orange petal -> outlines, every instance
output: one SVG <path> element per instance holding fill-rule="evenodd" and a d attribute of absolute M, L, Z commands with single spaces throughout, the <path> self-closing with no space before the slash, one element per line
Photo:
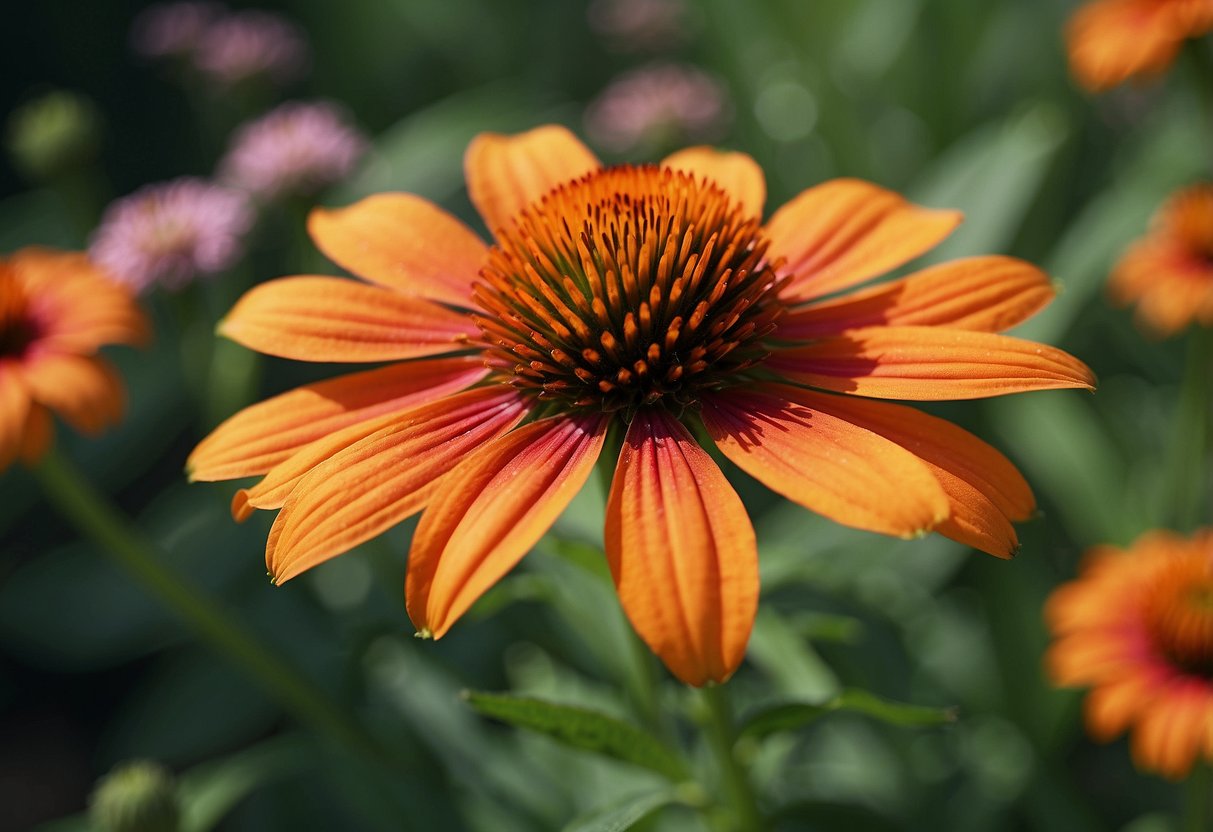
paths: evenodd
<path fill-rule="evenodd" d="M 607 557 L 624 611 L 640 636 L 682 682 L 695 686 L 727 680 L 742 662 L 759 601 L 759 579 L 755 536 L 744 506 L 716 464 L 675 418 L 659 408 L 638 411 L 626 435 L 608 500 L 605 536 Z"/>
<path fill-rule="evenodd" d="M 6 469 L 16 458 L 22 446 L 23 434 L 31 407 L 31 400 L 23 378 L 13 362 L 0 360 L 0 472 Z"/>
<path fill-rule="evenodd" d="M 266 564 L 276 582 L 282 582 L 387 530 L 423 507 L 429 499 L 438 480 L 471 451 L 515 425 L 525 415 L 525 405 L 514 391 L 494 387 L 471 390 L 398 414 L 393 423 L 336 452 L 298 481 L 275 521 L 267 543 Z"/>
<path fill-rule="evenodd" d="M 348 426 L 434 400 L 467 387 L 487 374 L 482 360 L 476 357 L 459 357 L 402 363 L 300 387 L 246 408 L 225 421 L 193 450 L 186 465 L 190 481 L 214 481 L 264 474 L 304 446 Z"/>
<path fill-rule="evenodd" d="M 608 419 L 602 416 L 562 416 L 536 422 L 505 435 L 479 449 L 444 479 L 441 489 L 421 519 L 412 541 L 405 591 L 408 614 L 420 632 L 440 638 L 471 604 L 511 569 L 544 534 L 589 477 L 603 445 Z"/>
<path fill-rule="evenodd" d="M 900 326 L 859 329 L 809 345 L 778 351 L 764 364 L 770 370 L 814 387 L 869 397 L 927 401 L 983 398 L 1035 390 L 1070 388 L 1094 389 L 1096 379 L 1087 366 L 1066 352 L 1043 344 L 1001 335 L 933 327 Z"/>
<path fill-rule="evenodd" d="M 942 487 L 926 464 L 901 446 L 847 420 L 814 409 L 799 400 L 800 389 L 771 384 L 755 391 L 734 390 L 703 399 L 702 419 L 716 445 L 729 460 L 768 487 L 811 510 L 847 526 L 908 538 L 922 536 L 947 518 L 950 505 Z"/>
<path fill-rule="evenodd" d="M 271 280 L 252 289 L 240 299 L 219 326 L 218 332 L 249 348 L 270 355 L 308 361 L 335 362 L 371 362 L 403 359 L 456 351 L 468 337 L 478 332 L 470 317 L 448 310 L 427 301 L 407 297 L 392 291 L 339 278 L 302 276 Z"/>
<path fill-rule="evenodd" d="M 977 331 L 998 332 L 1014 327 L 1040 310 L 1053 299 L 1055 292 L 1047 274 L 1025 261 L 999 256 L 987 256 L 949 262 L 873 288 L 791 311 L 781 321 L 775 337 L 790 340 L 811 340 L 841 333 L 846 330 L 881 324 L 892 325 L 930 325 Z"/>
<path fill-rule="evenodd" d="M 806 301 L 853 286 L 896 268 L 930 250 L 950 234 L 962 220 L 960 212 L 928 209 L 913 205 L 895 193 L 859 180 L 837 179 L 807 190 L 775 212 L 766 226 L 771 258 L 787 258 L 782 272 L 794 275 L 784 289 L 785 297 Z"/>
<path fill-rule="evenodd" d="M 1120 84 L 1132 76 L 1158 74 L 1169 67 L 1188 34 L 1173 8 L 1184 3 L 1160 3 L 1155 0 L 1101 0 L 1084 4 L 1070 19 L 1066 31 L 1071 70 L 1080 84 L 1092 91 L 1098 92 Z"/>
<path fill-rule="evenodd" d="M 480 239 L 460 221 L 425 199 L 406 193 L 385 193 L 371 196 L 347 207 L 336 209 L 315 208 L 309 218 L 308 227 L 313 240 L 329 258 L 356 275 L 401 293 L 464 306 L 470 306 L 472 284 L 487 256 L 488 249 Z"/>
<path fill-rule="evenodd" d="M 21 442 L 20 454 L 22 461 L 29 465 L 35 464 L 45 453 L 53 439 L 54 427 L 49 411 L 44 407 L 35 402 L 31 402 L 28 412 Z"/>
<path fill-rule="evenodd" d="M 967 431 L 949 422 L 905 406 L 853 397 L 797 390 L 794 400 L 816 411 L 830 414 L 891 440 L 923 460 L 942 486 L 950 505 L 949 517 L 934 529 L 941 534 L 999 557 L 1010 557 L 1018 547 L 1018 540 L 1010 521 L 1028 519 L 1036 507 L 1030 488 L 1017 469 L 998 451 Z"/>
<path fill-rule="evenodd" d="M 469 145 L 464 160 L 465 174 L 470 198 L 492 233 L 505 228 L 520 211 L 556 187 L 601 167 L 600 161 L 570 132 L 562 126 L 548 125 L 512 136 L 490 133 L 479 134 Z"/>
<path fill-rule="evenodd" d="M 661 161 L 661 166 L 687 172 L 718 185 L 736 201 L 750 215 L 761 220 L 766 194 L 765 178 L 761 168 L 748 154 L 737 152 L 722 151 L 709 147 L 694 147 L 680 150 Z"/>
<path fill-rule="evenodd" d="M 124 409 L 125 401 L 122 383 L 116 372 L 108 362 L 98 357 L 50 353 L 41 355 L 28 361 L 23 368 L 27 386 L 33 399 L 54 411 L 77 430 L 86 433 L 96 433 L 119 419 Z"/>

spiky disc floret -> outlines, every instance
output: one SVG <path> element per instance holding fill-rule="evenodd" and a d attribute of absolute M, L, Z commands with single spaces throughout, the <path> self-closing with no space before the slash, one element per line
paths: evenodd
<path fill-rule="evenodd" d="M 499 379 L 569 409 L 628 410 L 662 401 L 678 409 L 694 404 L 700 391 L 724 387 L 767 356 L 761 340 L 772 332 L 784 308 L 778 297 L 780 264 L 766 259 L 767 243 L 756 218 L 747 215 L 716 185 L 667 168 L 623 166 L 597 171 L 554 190 L 522 212 L 509 228 L 501 229 L 474 293 L 484 313 L 474 316 L 484 335 L 489 363 Z"/>

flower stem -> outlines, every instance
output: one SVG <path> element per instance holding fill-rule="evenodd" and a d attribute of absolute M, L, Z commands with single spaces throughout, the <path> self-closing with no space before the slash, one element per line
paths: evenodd
<path fill-rule="evenodd" d="M 1178 409 L 1178 415 L 1172 452 L 1175 521 L 1181 530 L 1190 530 L 1203 522 L 1213 521 L 1213 506 L 1208 503 L 1213 496 L 1209 494 L 1209 462 L 1213 444 L 1210 440 L 1213 429 L 1213 330 L 1194 325 L 1188 334 L 1188 347 Z"/>
<path fill-rule="evenodd" d="M 241 629 L 229 614 L 182 581 L 165 564 L 163 555 L 109 503 L 67 459 L 52 448 L 34 470 L 48 500 L 86 537 L 99 546 L 113 562 L 190 627 L 195 636 L 242 670 L 279 704 L 302 723 L 346 748 L 373 757 L 384 758 L 387 752 L 318 688 Z"/>
<path fill-rule="evenodd" d="M 708 720 L 706 727 L 710 744 L 716 757 L 732 805 L 734 820 L 732 827 L 737 832 L 761 832 L 768 827 L 758 807 L 757 801 L 747 773 L 736 754 L 735 747 L 737 737 L 730 703 L 725 685 L 709 685 L 700 690 Z"/>
<path fill-rule="evenodd" d="M 1207 832 L 1213 819 L 1210 812 L 1213 795 L 1213 779 L 1209 765 L 1198 761 L 1189 775 L 1186 786 L 1186 797 L 1183 824 L 1183 832 Z"/>

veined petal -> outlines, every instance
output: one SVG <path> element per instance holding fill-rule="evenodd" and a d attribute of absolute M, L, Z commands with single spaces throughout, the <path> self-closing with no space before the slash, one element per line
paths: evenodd
<path fill-rule="evenodd" d="M 760 166 L 749 155 L 739 152 L 721 151 L 711 147 L 702 146 L 683 149 L 667 157 L 661 162 L 662 166 L 689 173 L 717 184 L 756 219 L 761 219 L 766 197 L 765 178 Z"/>
<path fill-rule="evenodd" d="M 308 219 L 309 232 L 320 249 L 333 261 L 358 276 L 401 293 L 468 307 L 471 299 L 471 286 L 487 256 L 488 249 L 478 236 L 457 219 L 423 198 L 404 193 L 386 193 L 371 196 L 347 207 L 337 209 L 315 208 Z"/>
<path fill-rule="evenodd" d="M 406 297 L 396 292 L 339 278 L 308 276 L 282 278 L 264 283 L 245 293 L 220 324 L 219 333 L 261 353 L 299 360 L 329 362 L 370 362 L 396 360 L 452 352 L 460 348 L 463 341 L 478 332 L 471 318 L 424 300 Z"/>
<path fill-rule="evenodd" d="M 790 340 L 811 340 L 838 334 L 847 330 L 882 324 L 893 325 L 941 326 L 974 331 L 1000 332 L 1018 325 L 1046 306 L 1056 293 L 1046 273 L 1027 262 L 1008 257 L 987 256 L 949 262 L 873 288 L 791 311 L 781 321 L 775 337 Z"/>
<path fill-rule="evenodd" d="M 469 144 L 464 161 L 469 197 L 493 233 L 508 226 L 514 216 L 554 188 L 601 167 L 597 158 L 566 127 L 547 125 L 513 136 L 491 133 L 480 134 Z"/>
<path fill-rule="evenodd" d="M 742 503 L 713 460 L 674 417 L 660 409 L 643 409 L 636 414 L 625 438 L 608 501 L 605 536 L 607 557 L 622 605 L 636 632 L 682 682 L 695 686 L 727 680 L 742 662 L 757 609 L 759 582 L 756 544 L 753 529 Z"/>
<path fill-rule="evenodd" d="M 225 421 L 195 448 L 186 465 L 191 481 L 214 481 L 263 474 L 309 443 L 352 425 L 388 413 L 401 411 L 467 387 L 487 374 L 482 359 L 469 356 L 402 363 L 307 385 L 250 406 Z"/>
<path fill-rule="evenodd" d="M 0 361 L 0 471 L 6 469 L 16 458 L 22 446 L 23 434 L 32 404 L 24 380 L 12 362 Z"/>
<path fill-rule="evenodd" d="M 63 353 L 48 353 L 28 360 L 22 369 L 28 390 L 33 399 L 54 411 L 75 428 L 83 433 L 95 433 L 120 419 L 125 403 L 123 388 L 118 374 L 108 362 L 98 357 Z"/>
<path fill-rule="evenodd" d="M 815 411 L 827 413 L 880 435 L 898 444 L 925 462 L 942 486 L 950 504 L 949 517 L 934 529 L 941 534 L 999 557 L 1011 557 L 1018 545 L 1018 539 L 1010 520 L 1027 520 L 1035 509 L 1035 501 L 1029 486 L 1017 469 L 998 451 L 967 431 L 949 422 L 905 406 L 859 398 L 781 387 L 781 392 Z"/>
<path fill-rule="evenodd" d="M 912 204 L 895 193 L 860 180 L 837 179 L 807 190 L 778 210 L 766 225 L 770 256 L 787 258 L 783 271 L 793 275 L 783 291 L 787 299 L 808 300 L 848 288 L 896 268 L 932 249 L 958 226 L 963 216 L 955 211 L 926 209 Z"/>
<path fill-rule="evenodd" d="M 517 424 L 525 414 L 525 404 L 514 390 L 481 387 L 400 413 L 393 423 L 338 451 L 299 480 L 272 526 L 266 550 L 267 567 L 276 581 L 280 583 L 383 532 L 422 508 L 428 501 L 438 480 L 467 454 Z"/>
<path fill-rule="evenodd" d="M 477 598 L 506 574 L 539 540 L 587 480 L 600 453 L 609 419 L 602 416 L 560 416 L 527 425 L 487 444 L 450 473 L 424 515 L 414 535 L 409 560 L 405 591 L 408 614 L 420 632 L 440 638 Z"/>
<path fill-rule="evenodd" d="M 813 511 L 848 526 L 908 538 L 928 533 L 948 517 L 949 502 L 939 482 L 925 463 L 905 448 L 863 427 L 805 405 L 794 387 L 769 385 L 753 391 L 733 390 L 704 398 L 702 416 L 705 427 L 724 455 L 764 485 Z"/>
<path fill-rule="evenodd" d="M 793 380 L 824 389 L 876 398 L 923 400 L 975 399 L 1036 390 L 1071 388 L 1095 389 L 1095 377 L 1087 366 L 1064 351 L 1034 342 L 996 334 L 931 327 L 900 326 L 859 329 L 806 346 L 777 351 L 763 366 Z"/>

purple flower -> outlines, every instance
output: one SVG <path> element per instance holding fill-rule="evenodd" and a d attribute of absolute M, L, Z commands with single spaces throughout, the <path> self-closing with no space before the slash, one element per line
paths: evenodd
<path fill-rule="evenodd" d="M 692 28 L 685 0 L 594 0 L 586 12 L 591 27 L 615 47 L 628 51 L 648 51 L 665 52 L 686 40 Z"/>
<path fill-rule="evenodd" d="M 255 10 L 249 10 L 223 16 L 205 29 L 197 44 L 194 58 L 199 71 L 223 84 L 233 84 L 258 76 L 267 77 L 278 83 L 286 83 L 296 78 L 306 69 L 310 56 L 305 36 L 295 24 L 276 14 Z"/>
<path fill-rule="evenodd" d="M 209 2 L 174 2 L 150 6 L 136 17 L 131 29 L 131 43 L 137 53 L 147 58 L 161 58 L 187 55 L 191 53 L 207 28 L 226 11 L 220 4 Z"/>
<path fill-rule="evenodd" d="M 293 102 L 282 105 L 266 115 L 239 128 L 219 166 L 218 178 L 223 183 L 244 189 L 264 200 L 286 194 L 309 194 L 341 180 L 350 173 L 368 147 L 363 135 L 348 123 L 339 107 L 329 102 Z"/>
<path fill-rule="evenodd" d="M 602 147 L 615 152 L 627 151 L 646 144 L 661 146 L 718 138 L 730 110 L 724 89 L 715 79 L 694 67 L 669 64 L 658 64 L 630 72 L 618 77 L 588 106 L 585 117 L 587 133 Z"/>
<path fill-rule="evenodd" d="M 198 275 L 212 275 L 231 266 L 243 252 L 243 238 L 252 225 L 253 215 L 243 195 L 200 179 L 187 177 L 145 187 L 115 202 L 108 207 L 90 245 L 90 257 L 118 280 L 141 292 L 158 283 L 170 289 L 181 289 Z"/>

